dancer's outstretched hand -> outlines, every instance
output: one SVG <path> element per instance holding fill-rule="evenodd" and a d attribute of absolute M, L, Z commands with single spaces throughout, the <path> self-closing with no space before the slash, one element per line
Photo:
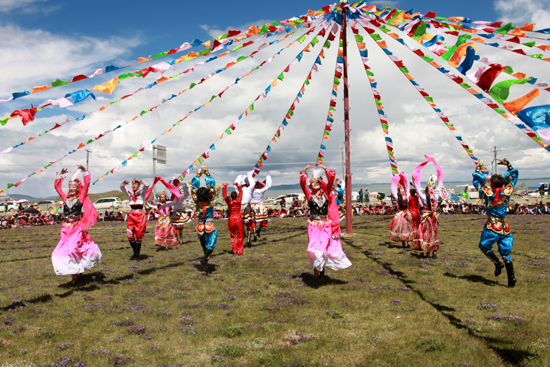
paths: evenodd
<path fill-rule="evenodd" d="M 68 173 L 68 169 L 67 168 L 63 168 L 60 173 L 62 175 L 63 175 L 67 173 Z"/>
<path fill-rule="evenodd" d="M 129 182 L 130 181 L 126 180 L 122 182 L 122 185 L 126 186 L 127 184 L 128 186 Z"/>
<path fill-rule="evenodd" d="M 85 172 L 87 171 L 85 167 L 82 165 L 77 165 L 77 166 L 81 171 Z"/>

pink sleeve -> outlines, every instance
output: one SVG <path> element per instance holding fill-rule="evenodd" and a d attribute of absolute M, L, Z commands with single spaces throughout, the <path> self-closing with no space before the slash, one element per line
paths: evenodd
<path fill-rule="evenodd" d="M 327 177 L 327 184 L 325 189 L 324 190 L 327 195 L 331 192 L 332 192 L 332 188 L 333 188 L 336 176 L 336 171 L 334 170 L 326 170 L 325 173 Z"/>
<path fill-rule="evenodd" d="M 88 195 L 89 185 L 90 185 L 91 177 L 90 173 L 88 173 L 83 175 L 83 187 L 80 193 L 80 195 L 79 199 L 81 203 L 85 203 L 84 202 Z"/>
<path fill-rule="evenodd" d="M 62 187 L 63 178 L 61 177 L 57 177 L 54 183 L 54 187 L 57 192 L 61 198 L 63 202 L 64 202 L 66 198 L 66 194 L 63 192 Z"/>
<path fill-rule="evenodd" d="M 306 197 L 306 200 L 309 202 L 311 198 L 311 193 L 308 187 L 307 186 L 307 180 L 308 176 L 307 173 L 303 172 L 300 176 L 300 185 Z"/>

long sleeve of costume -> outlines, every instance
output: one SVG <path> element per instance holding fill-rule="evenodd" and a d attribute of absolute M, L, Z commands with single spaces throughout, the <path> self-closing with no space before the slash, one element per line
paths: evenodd
<path fill-rule="evenodd" d="M 486 182 L 486 178 L 485 177 L 482 173 L 478 172 L 473 172 L 472 177 L 473 175 L 473 185 L 479 193 L 481 199 L 483 199 L 485 195 L 484 191 L 482 189 L 484 186 Z"/>
<path fill-rule="evenodd" d="M 413 172 L 412 177 L 412 182 L 414 187 L 418 194 L 420 199 L 425 206 L 427 203 L 426 195 L 423 191 L 421 184 L 421 172 L 424 167 L 430 162 L 434 163 L 437 173 L 438 185 L 434 193 L 436 204 L 441 194 L 441 190 L 443 183 L 443 171 L 437 163 L 434 158 L 426 155 L 426 161 L 422 162 L 419 166 L 417 166 Z"/>
<path fill-rule="evenodd" d="M 311 193 L 308 187 L 307 186 L 307 180 L 308 176 L 306 172 L 302 172 L 300 176 L 300 185 L 305 196 L 307 201 L 309 202 L 311 198 Z"/>
<path fill-rule="evenodd" d="M 142 186 L 143 184 L 142 191 L 142 198 L 144 202 L 148 199 L 145 196 L 150 187 L 145 181 L 142 181 Z"/>
<path fill-rule="evenodd" d="M 227 195 L 227 186 L 225 185 L 223 185 L 222 192 L 222 196 L 228 207 L 230 206 L 230 200 L 228 196 Z"/>
<path fill-rule="evenodd" d="M 249 171 L 247 174 L 248 181 L 250 185 L 250 187 L 254 187 L 256 183 L 256 181 L 253 175 L 253 171 Z"/>
<path fill-rule="evenodd" d="M 272 184 L 272 179 L 270 175 L 267 175 L 266 178 L 266 183 L 264 187 L 260 189 L 256 189 L 255 191 L 256 191 L 263 194 L 264 193 L 268 190 L 269 190 Z"/>
<path fill-rule="evenodd" d="M 66 194 L 64 193 L 62 189 L 62 185 L 64 178 L 62 177 L 57 177 L 54 183 L 54 187 L 56 191 L 59 195 L 60 196 L 62 201 L 64 202 L 66 198 Z"/>
<path fill-rule="evenodd" d="M 504 175 L 504 176 L 513 187 L 515 188 L 519 177 L 519 171 L 516 169 L 510 169 L 512 170 L 508 170 Z"/>
<path fill-rule="evenodd" d="M 329 195 L 333 188 L 336 176 L 336 172 L 337 171 L 328 169 L 324 171 L 327 177 L 327 185 L 325 191 L 327 195 Z"/>
<path fill-rule="evenodd" d="M 238 195 L 238 199 L 237 199 L 240 204 L 242 202 L 243 194 L 243 189 L 241 185 L 237 185 L 238 190 L 239 194 Z"/>
<path fill-rule="evenodd" d="M 120 189 L 126 196 L 130 198 L 130 195 L 126 186 L 122 183 L 121 182 Z"/>
<path fill-rule="evenodd" d="M 88 196 L 89 185 L 90 186 L 91 177 L 90 173 L 87 172 L 83 174 L 83 186 L 80 191 L 79 201 L 83 204 Z"/>

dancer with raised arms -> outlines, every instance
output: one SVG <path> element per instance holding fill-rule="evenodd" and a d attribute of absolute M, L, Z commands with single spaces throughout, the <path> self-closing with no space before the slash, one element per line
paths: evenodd
<path fill-rule="evenodd" d="M 443 185 L 443 171 L 433 157 L 425 155 L 426 160 L 415 169 L 412 176 L 413 185 L 419 197 L 422 207 L 421 221 L 418 235 L 422 249 L 427 256 L 432 255 L 435 260 L 437 257 L 437 252 L 440 248 L 440 244 L 438 230 L 438 214 L 437 210 L 441 193 L 441 188 Z M 437 174 L 437 183 L 430 180 L 423 193 L 421 182 L 421 171 L 430 162 L 434 163 Z"/>
<path fill-rule="evenodd" d="M 400 174 L 392 178 L 391 187 L 391 194 L 393 199 L 397 204 L 398 210 L 389 226 L 390 228 L 390 239 L 393 241 L 402 243 L 403 248 L 409 247 L 408 242 L 413 240 L 416 236 L 416 232 L 412 215 L 409 209 L 409 183 L 405 174 L 402 171 Z"/>
<path fill-rule="evenodd" d="M 215 199 L 218 194 L 219 187 L 216 187 L 215 179 L 211 177 L 207 167 L 202 166 L 198 171 L 196 176 L 191 180 L 192 190 L 192 196 L 195 204 L 195 208 L 198 215 L 198 223 L 196 229 L 205 257 L 201 260 L 202 267 L 206 270 L 207 265 L 217 243 L 217 229 L 213 222 L 213 216 Z M 201 177 L 205 174 L 205 187 L 201 186 Z"/>
<path fill-rule="evenodd" d="M 157 177 L 152 187 L 154 187 L 158 181 L 161 181 L 172 194 L 173 200 L 167 202 L 167 196 L 165 192 L 162 192 L 159 196 L 159 200 L 157 204 L 151 204 L 150 207 L 156 210 L 158 214 L 157 222 L 155 228 L 155 245 L 167 249 L 178 246 L 177 232 L 171 222 L 170 213 L 171 208 L 178 202 L 181 195 L 180 191 L 174 186 L 161 177 Z"/>
<path fill-rule="evenodd" d="M 243 234 L 247 239 L 247 245 L 251 246 L 251 234 L 253 233 L 255 226 L 254 214 L 251 206 L 252 194 L 255 187 L 250 183 L 249 176 L 252 176 L 253 172 L 252 170 L 245 175 L 238 175 L 234 182 L 241 186 L 243 193 L 241 204 L 241 217 L 243 222 L 243 226 L 245 233 Z M 237 186 L 234 186 L 236 190 L 238 190 Z"/>
<path fill-rule="evenodd" d="M 128 216 L 127 231 L 127 238 L 133 250 L 133 254 L 130 258 L 130 260 L 139 260 L 142 241 L 146 231 L 147 220 L 147 216 L 144 210 L 144 206 L 147 199 L 146 195 L 150 185 L 141 180 L 135 179 L 132 182 L 132 187 L 131 191 L 125 186 L 129 184 L 128 180 L 123 181 L 120 187 L 121 191 L 128 196 L 131 210 Z"/>
<path fill-rule="evenodd" d="M 102 260 L 102 255 L 100 250 L 91 237 L 87 230 L 98 220 L 98 214 L 88 195 L 88 191 L 90 183 L 90 173 L 81 165 L 77 165 L 78 169 L 73 175 L 71 180 L 68 185 L 69 189 L 68 193 L 63 192 L 62 185 L 65 174 L 69 171 L 65 168 L 62 169 L 54 184 L 54 188 L 60 196 L 63 202 L 63 222 L 59 242 L 51 256 L 53 267 L 57 275 L 72 275 L 72 284 L 75 284 L 78 276 L 85 271 L 93 267 Z M 76 177 L 82 172 L 83 174 L 83 183 Z"/>
<path fill-rule="evenodd" d="M 308 243 L 307 254 L 314 272 L 314 278 L 318 279 L 323 276 L 325 267 L 334 270 L 340 270 L 351 266 L 351 263 L 344 253 L 339 238 L 340 234 L 339 215 L 336 203 L 336 199 L 332 193 L 335 177 L 335 170 L 329 170 L 325 166 L 321 165 L 315 170 L 308 187 L 307 181 L 308 175 L 307 170 L 314 166 L 310 164 L 303 169 L 300 173 L 300 184 L 308 203 L 310 214 L 308 221 Z M 319 176 L 324 169 L 327 179 L 327 183 L 323 184 Z"/>
<path fill-rule="evenodd" d="M 482 172 L 486 170 L 482 161 L 477 165 L 476 170 L 473 174 L 473 184 L 479 191 L 480 198 L 484 201 L 487 214 L 487 221 L 482 232 L 479 247 L 484 254 L 488 257 L 495 266 L 494 276 L 499 276 L 503 268 L 506 267 L 508 279 L 508 287 L 515 287 L 516 281 L 512 260 L 510 255 L 513 245 L 513 236 L 506 219 L 507 211 L 511 196 L 517 183 L 519 175 L 518 170 L 513 168 L 510 162 L 505 158 L 498 162 L 499 165 L 506 165 L 508 169 L 503 176 L 498 174 L 492 175 L 488 181 Z M 496 242 L 498 246 L 498 251 L 504 261 L 504 265 L 492 250 L 492 246 Z"/>
<path fill-rule="evenodd" d="M 238 192 L 234 190 L 229 198 L 227 195 L 227 191 L 228 183 L 223 183 L 222 195 L 228 207 L 229 215 L 228 225 L 230 233 L 230 237 L 233 255 L 243 255 L 244 235 L 243 228 L 243 222 L 241 216 L 241 203 L 243 195 L 242 187 L 237 183 L 233 184 L 238 188 Z"/>
<path fill-rule="evenodd" d="M 254 241 L 256 241 L 258 236 L 260 238 L 262 228 L 267 228 L 268 224 L 268 213 L 266 209 L 263 204 L 264 194 L 272 185 L 272 180 L 270 175 L 267 175 L 265 181 L 261 182 L 257 180 L 249 173 L 248 178 L 250 185 L 254 187 L 250 203 L 254 216 L 255 226 L 253 230 L 254 236 Z"/>
<path fill-rule="evenodd" d="M 180 183 L 180 181 L 176 178 L 172 180 L 173 186 L 177 187 L 181 195 L 173 207 L 173 211 L 170 217 L 172 225 L 176 228 L 178 240 L 180 245 L 183 244 L 183 229 L 185 224 L 189 223 L 193 219 L 194 211 L 194 203 L 190 193 L 191 191 L 189 184 L 185 182 Z M 171 200 L 175 200 L 177 195 L 172 194 Z"/>

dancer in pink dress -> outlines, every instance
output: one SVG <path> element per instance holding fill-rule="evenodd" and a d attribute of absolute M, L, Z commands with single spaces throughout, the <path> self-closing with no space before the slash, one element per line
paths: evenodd
<path fill-rule="evenodd" d="M 324 275 L 324 268 L 326 267 L 332 270 L 340 270 L 351 266 L 351 263 L 343 251 L 339 237 L 341 234 L 339 222 L 339 212 L 337 207 L 336 200 L 332 192 L 332 188 L 335 178 L 335 171 L 320 165 L 318 169 L 324 169 L 328 181 L 325 185 L 315 173 L 309 184 L 309 189 L 307 185 L 307 170 L 314 166 L 310 164 L 301 171 L 300 184 L 308 202 L 310 213 L 310 217 L 308 221 L 308 236 L 309 242 L 307 251 L 309 259 L 314 271 L 314 276 L 316 280 Z"/>
<path fill-rule="evenodd" d="M 64 193 L 62 189 L 62 184 L 64 176 L 68 171 L 65 167 L 56 179 L 54 186 L 63 201 L 63 221 L 60 240 L 52 254 L 52 264 L 57 275 L 72 275 L 72 283 L 75 284 L 78 276 L 85 271 L 93 267 L 102 260 L 102 254 L 98 247 L 94 242 L 87 231 L 98 219 L 98 214 L 96 210 L 88 196 L 88 191 L 90 183 L 90 175 L 82 165 L 79 165 L 77 170 L 69 183 L 69 190 L 68 194 Z M 75 177 L 81 172 L 83 172 L 83 183 Z"/>
<path fill-rule="evenodd" d="M 393 241 L 402 243 L 403 248 L 410 247 L 407 243 L 414 240 L 416 236 L 416 230 L 414 226 L 414 222 L 413 217 L 409 209 L 408 201 L 409 193 L 409 183 L 403 171 L 400 174 L 392 178 L 391 187 L 391 195 L 397 204 L 398 210 L 389 226 L 390 228 L 390 239 Z"/>
<path fill-rule="evenodd" d="M 161 181 L 172 194 L 174 199 L 171 201 L 167 202 L 166 197 L 166 193 L 160 193 L 159 202 L 157 205 L 150 205 L 151 208 L 156 209 L 159 216 L 155 228 L 155 245 L 162 247 L 166 249 L 177 246 L 179 242 L 177 236 L 177 232 L 171 222 L 170 213 L 170 209 L 178 202 L 181 195 L 180 191 L 174 186 L 161 177 L 157 177 L 151 189 L 153 188 L 158 181 Z"/>
<path fill-rule="evenodd" d="M 437 258 L 437 252 L 440 248 L 440 244 L 438 230 L 438 216 L 437 209 L 443 183 L 443 171 L 434 158 L 426 155 L 426 160 L 415 169 L 412 176 L 412 182 L 419 197 L 422 205 L 422 212 L 421 223 L 417 234 L 420 240 L 422 249 L 427 256 L 432 255 L 434 259 Z M 434 188 L 436 182 L 429 181 L 425 191 L 422 190 L 421 183 L 421 171 L 430 162 L 434 163 L 437 174 L 437 187 Z"/>

